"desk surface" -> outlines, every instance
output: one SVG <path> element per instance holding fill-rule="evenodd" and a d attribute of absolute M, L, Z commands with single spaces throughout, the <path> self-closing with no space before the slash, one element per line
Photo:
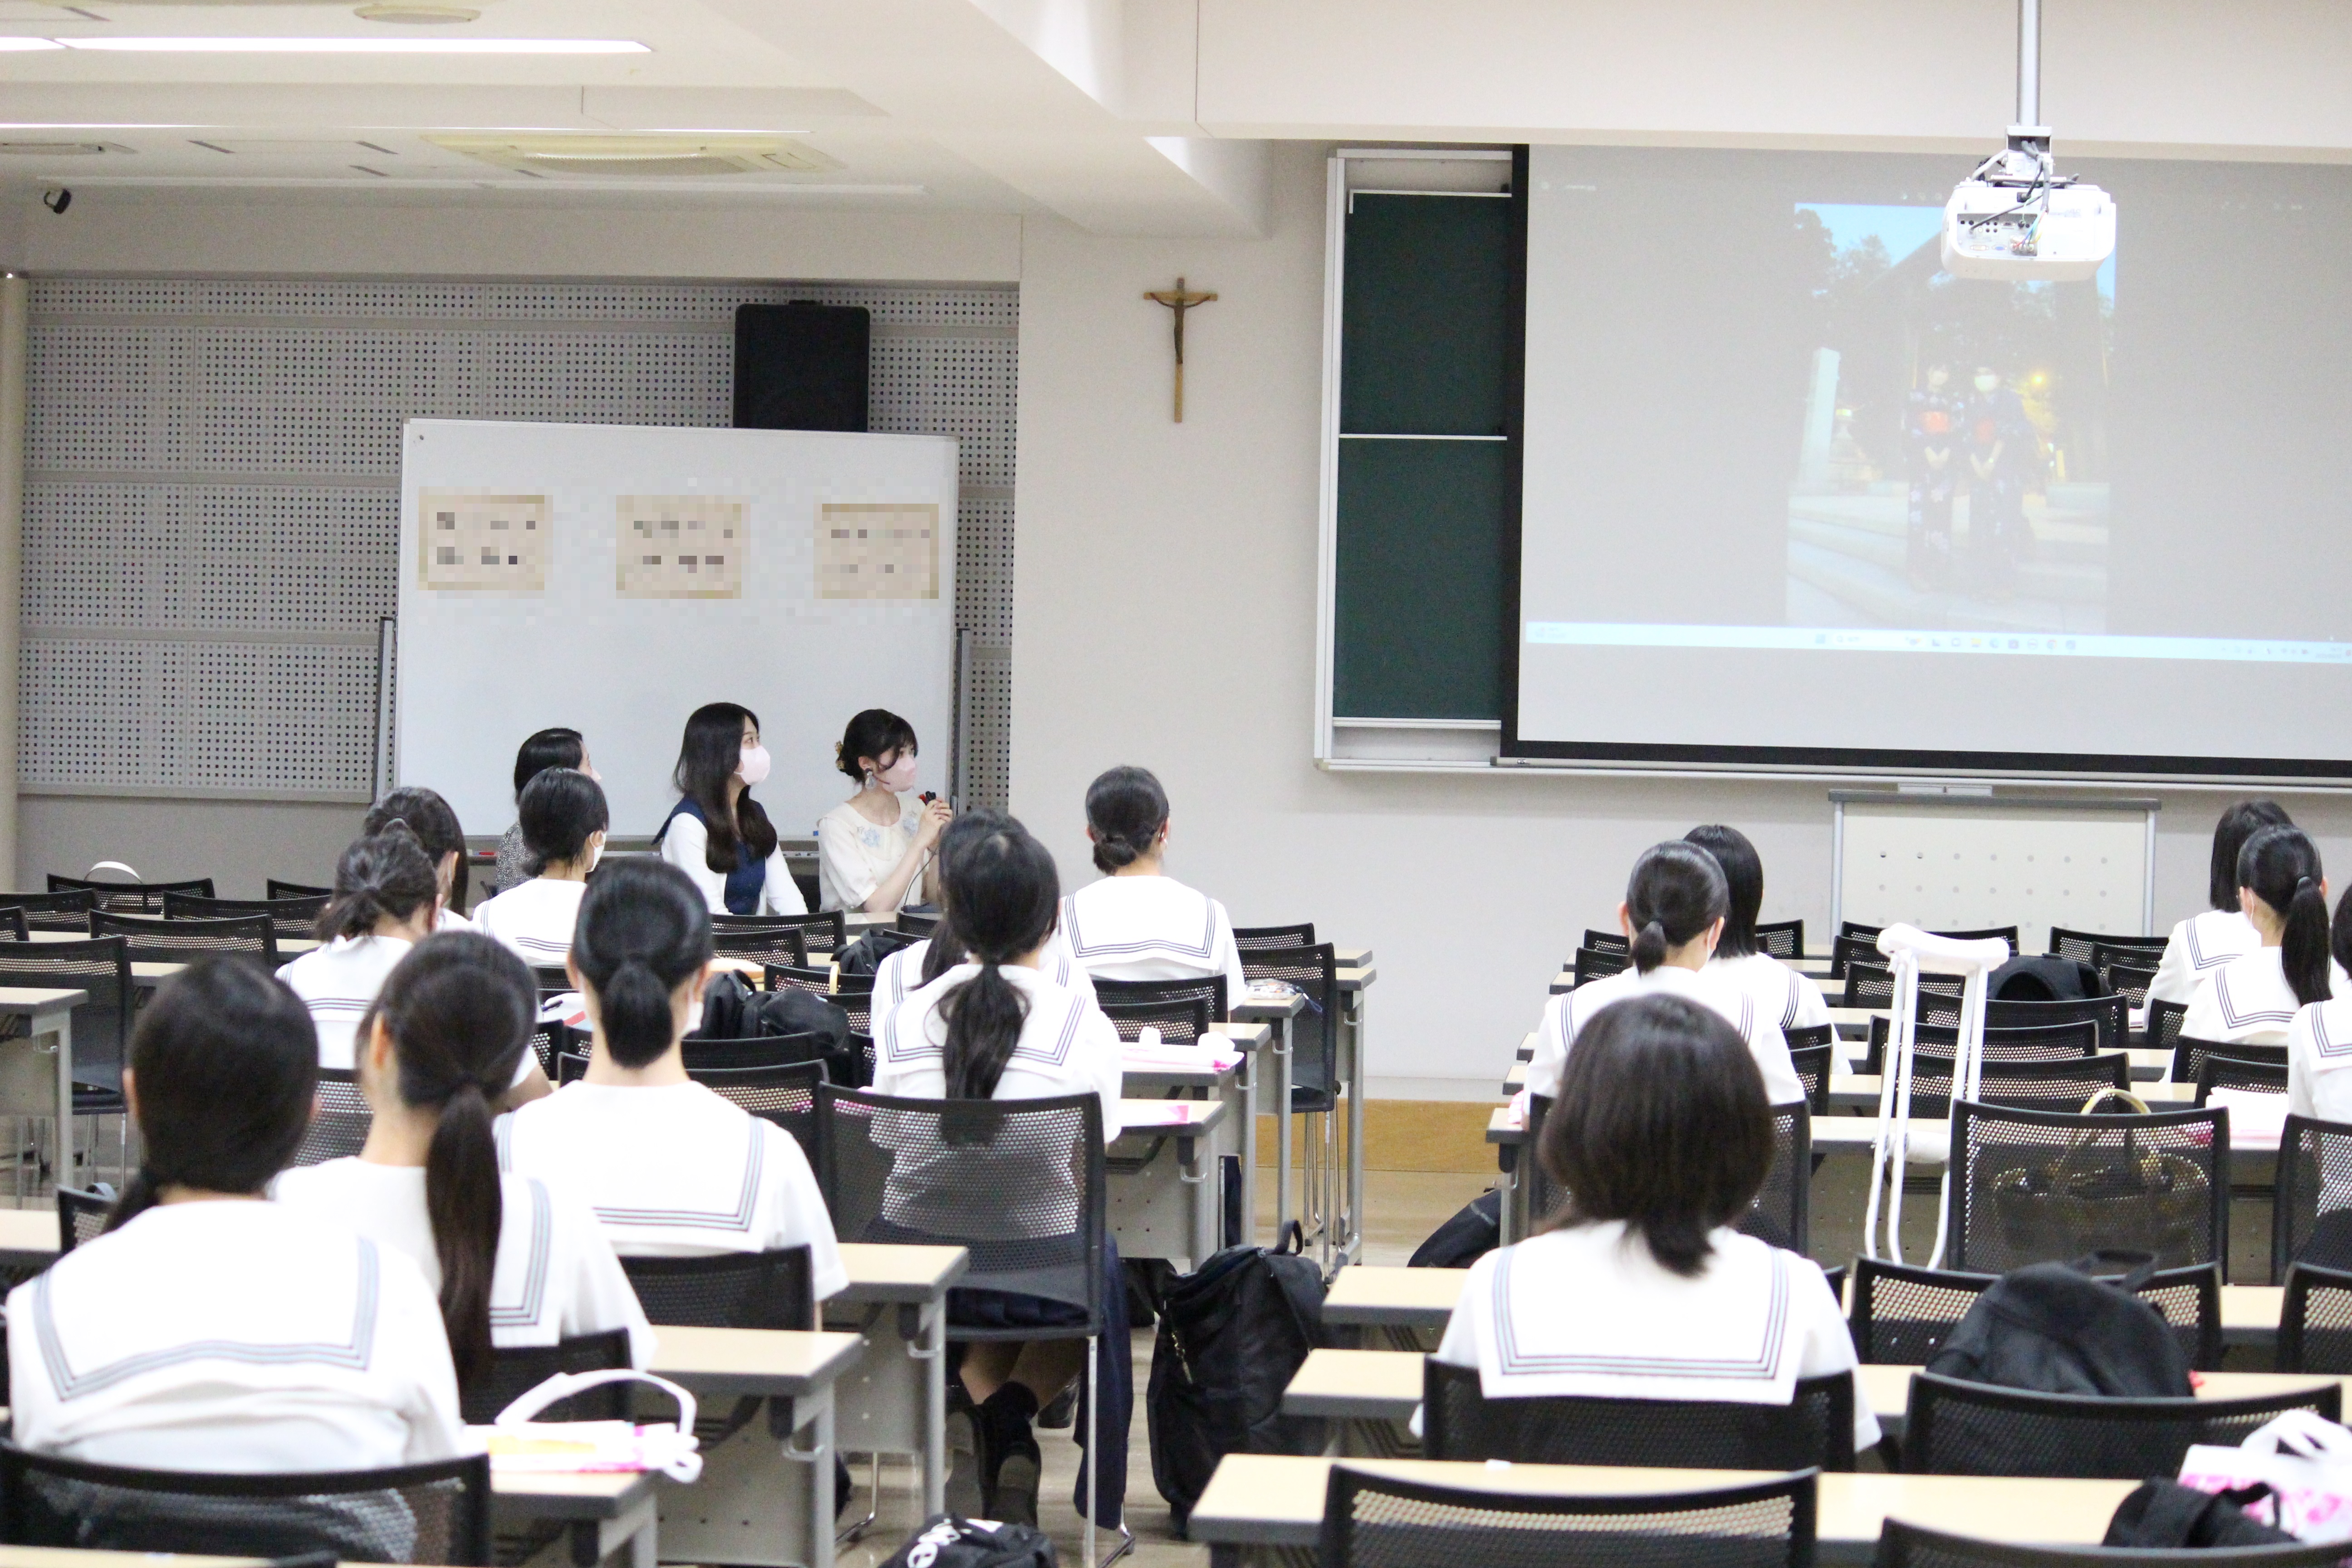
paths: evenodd
<path fill-rule="evenodd" d="M 677 1381 L 697 1393 L 742 1396 L 794 1397 L 831 1384 L 863 1352 L 861 1335 L 843 1332 L 715 1329 L 656 1325 L 658 1345 L 649 1370 Z"/>
<path fill-rule="evenodd" d="M 1328 1324 L 1441 1327 L 1447 1321 L 1469 1272 L 1461 1268 L 1425 1268 L 1357 1265 L 1342 1269 L 1333 1280 L 1325 1300 L 1323 1316 Z"/>
<path fill-rule="evenodd" d="M 1955 1533 L 2020 1543 L 2095 1544 L 2102 1540 L 2114 1510 L 2136 1481 L 1856 1474 L 1824 1474 L 1819 1480 L 1818 1539 L 1850 1548 L 1875 1542 L 1888 1516 Z M 1214 1544 L 1315 1545 L 1318 1536 L 1329 1468 L 1336 1460 L 1318 1457 L 1236 1455 L 1225 1457 L 1191 1516 L 1187 1533 L 1195 1541 Z M 1764 1479 L 1760 1473 L 1402 1460 L 1348 1460 L 1354 1468 L 1420 1481 L 1502 1491 L 1612 1495 L 1697 1489 Z"/>
<path fill-rule="evenodd" d="M 1183 1100 L 1121 1099 L 1120 1105 L 1122 1137 L 1137 1134 L 1206 1131 L 1219 1124 L 1227 1108 L 1223 1100 Z"/>
<path fill-rule="evenodd" d="M 838 1249 L 849 1279 L 849 1285 L 836 1300 L 854 1302 L 926 1302 L 939 1298 L 969 1270 L 969 1252 L 961 1247 L 841 1243 Z"/>
<path fill-rule="evenodd" d="M 642 1504 L 662 1478 L 654 1472 L 502 1474 L 492 1472 L 493 1500 L 498 1512 L 547 1520 L 604 1520 L 619 1518 Z M 173 1559 L 175 1567 L 184 1560 Z"/>
<path fill-rule="evenodd" d="M 57 988 L 0 987 L 0 1016 L 37 1016 L 71 1009 L 83 1005 L 89 1000 L 88 993 L 82 990 Z"/>

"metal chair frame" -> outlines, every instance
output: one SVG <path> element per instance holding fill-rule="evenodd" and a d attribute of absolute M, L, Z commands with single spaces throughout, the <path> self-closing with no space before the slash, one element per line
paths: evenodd
<path fill-rule="evenodd" d="M 1913 1374 L 1901 1457 L 1906 1472 L 2023 1476 L 2063 1474 L 2071 1478 L 2138 1479 L 2151 1474 L 2176 1474 L 2186 1447 L 2200 1441 L 2234 1446 L 2246 1433 L 2288 1409 L 2309 1409 L 2333 1422 L 2340 1418 L 2342 1385 L 2332 1382 L 2281 1394 L 2231 1399 L 2181 1398 L 2125 1398 L 2041 1393 L 1964 1381 L 1923 1371 Z M 2151 1453 L 2126 1457 L 2130 1466 L 2070 1456 L 2063 1470 L 2041 1469 L 2009 1449 L 1998 1472 L 1948 1468 L 1935 1452 L 1938 1435 L 1954 1412 L 1992 1412 L 2071 1426 L 2089 1436 L 2126 1434 L 2137 1429 L 2170 1426 L 2182 1429 L 2185 1438 L 2168 1459 Z"/>

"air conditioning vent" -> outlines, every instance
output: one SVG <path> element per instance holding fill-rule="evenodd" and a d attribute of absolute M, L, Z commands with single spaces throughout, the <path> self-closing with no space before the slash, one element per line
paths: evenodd
<path fill-rule="evenodd" d="M 783 137 L 750 135 L 593 135 L 555 134 L 523 136 L 430 134 L 425 139 L 437 146 L 497 166 L 535 174 L 660 177 L 690 177 L 760 173 L 819 173 L 840 169 L 840 163 L 805 144 Z"/>

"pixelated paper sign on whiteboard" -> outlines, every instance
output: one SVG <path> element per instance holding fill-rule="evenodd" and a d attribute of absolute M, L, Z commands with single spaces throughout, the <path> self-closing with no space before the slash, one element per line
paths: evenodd
<path fill-rule="evenodd" d="M 816 528 L 817 596 L 822 599 L 937 599 L 939 509 L 936 503 L 824 503 L 819 506 Z"/>
<path fill-rule="evenodd" d="M 551 509 L 549 497 L 460 490 L 423 490 L 419 492 L 420 583 L 426 590 L 502 590 L 540 593 L 545 590 L 551 534 Z"/>
<path fill-rule="evenodd" d="M 616 572 L 618 596 L 625 598 L 739 598 L 742 596 L 748 533 L 743 500 L 704 496 L 623 496 L 617 498 Z"/>

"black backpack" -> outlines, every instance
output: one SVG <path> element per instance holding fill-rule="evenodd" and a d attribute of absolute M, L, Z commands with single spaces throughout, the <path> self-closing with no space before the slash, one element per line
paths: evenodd
<path fill-rule="evenodd" d="M 883 1568 L 1056 1568 L 1056 1553 L 1050 1538 L 1035 1527 L 1016 1523 L 999 1523 L 989 1527 L 946 1513 L 932 1516 L 883 1564 Z"/>
<path fill-rule="evenodd" d="M 1213 1255 L 1194 1273 L 1170 1281 L 1163 1299 L 1146 1398 L 1153 1478 L 1180 1532 L 1222 1458 L 1232 1453 L 1313 1455 L 1324 1447 L 1323 1421 L 1282 1415 L 1283 1392 L 1311 1350 L 1329 1343 L 1321 1318 L 1323 1285 L 1317 1265 L 1298 1253 L 1297 1225 L 1289 1224 L 1281 1248 L 1231 1247 Z"/>
<path fill-rule="evenodd" d="M 1453 1215 L 1423 1241 L 1408 1260 L 1409 1268 L 1466 1268 L 1477 1258 L 1499 1246 L 1502 1192 L 1492 1189 Z"/>
<path fill-rule="evenodd" d="M 2140 1548 L 2209 1549 L 2291 1542 L 2297 1538 L 2247 1516 L 2242 1506 L 2270 1495 L 2270 1489 L 2261 1483 L 2212 1495 L 2169 1480 L 2149 1479 L 2120 1502 L 2101 1544 Z"/>
<path fill-rule="evenodd" d="M 2011 1001 L 2075 1000 L 2108 994 L 2095 969 L 2076 961 L 2054 956 L 2020 956 L 2007 961 L 1989 975 L 1987 994 L 1990 999 Z"/>
<path fill-rule="evenodd" d="M 869 930 L 841 949 L 835 960 L 840 973 L 845 975 L 875 975 L 887 956 L 913 945 L 925 939 L 891 928 L 879 927 Z"/>
<path fill-rule="evenodd" d="M 723 971 L 714 975 L 706 987 L 704 1009 L 698 1035 L 715 1040 L 805 1035 L 815 1036 L 814 1058 L 824 1062 L 827 1080 L 842 1087 L 856 1087 L 862 1079 L 862 1053 L 850 1047 L 848 1014 L 819 994 L 792 986 L 772 993 L 752 990 L 735 973 Z"/>
<path fill-rule="evenodd" d="M 2155 1272 L 2152 1261 L 2144 1261 L 2116 1283 L 2093 1277 L 2094 1271 L 2113 1268 L 2119 1255 L 2095 1254 L 2070 1264 L 2035 1264 L 2003 1275 L 1982 1293 L 1928 1362 L 1925 1370 L 1956 1379 L 2048 1393 L 2119 1397 L 2191 1397 L 2189 1362 L 2177 1335 L 2154 1306 L 2130 1292 Z M 2123 1258 L 2146 1259 L 2146 1254 L 2126 1254 Z"/>

